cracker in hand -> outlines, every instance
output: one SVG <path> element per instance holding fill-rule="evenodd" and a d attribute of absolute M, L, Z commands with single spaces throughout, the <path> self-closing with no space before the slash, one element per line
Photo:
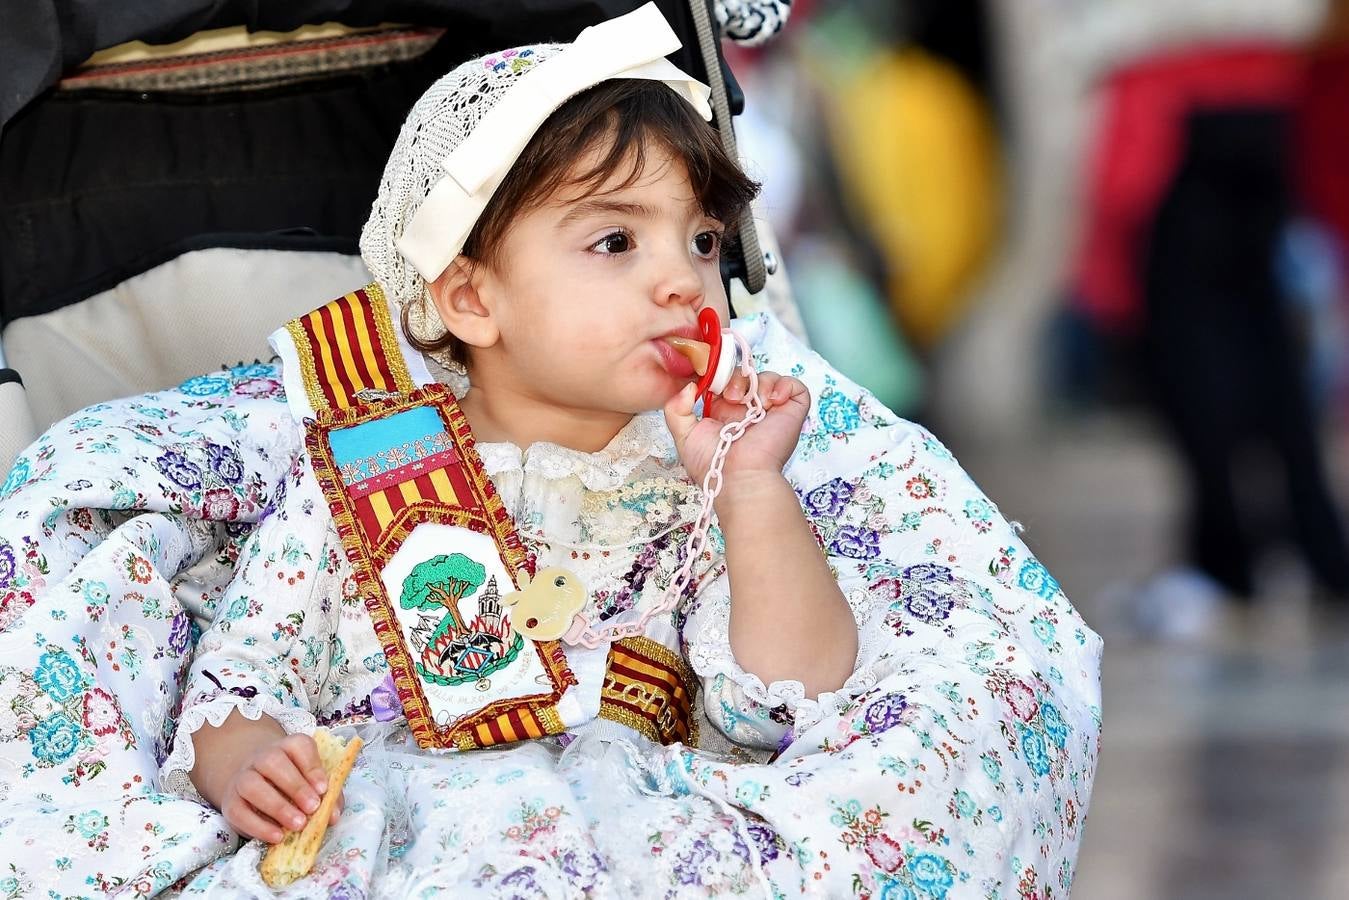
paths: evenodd
<path fill-rule="evenodd" d="M 319 808 L 311 815 L 302 831 L 287 833 L 283 840 L 269 848 L 262 859 L 261 874 L 265 883 L 274 888 L 283 887 L 308 874 L 313 868 L 335 805 L 342 792 L 345 781 L 363 744 L 358 736 L 346 743 L 321 727 L 313 735 L 327 779 L 328 788 L 321 800 Z"/>

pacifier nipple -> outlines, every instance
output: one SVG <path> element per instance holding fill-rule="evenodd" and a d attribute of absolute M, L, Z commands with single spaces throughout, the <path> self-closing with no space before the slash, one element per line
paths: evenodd
<path fill-rule="evenodd" d="M 701 377 L 705 374 L 708 368 L 710 349 L 709 344 L 687 338 L 674 336 L 668 336 L 663 339 L 677 352 L 689 361 L 697 375 Z"/>

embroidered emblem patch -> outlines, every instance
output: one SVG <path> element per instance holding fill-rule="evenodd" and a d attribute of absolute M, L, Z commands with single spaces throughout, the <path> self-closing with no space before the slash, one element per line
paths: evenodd
<path fill-rule="evenodd" d="M 387 658 L 410 725 L 422 746 L 472 749 L 560 732 L 565 727 L 556 707 L 563 693 L 575 680 L 557 641 L 536 641 L 515 627 L 502 595 L 513 596 L 525 569 L 525 555 L 511 520 L 482 469 L 461 411 L 443 386 L 432 385 L 404 396 L 376 399 L 340 410 L 320 409 L 306 436 L 311 459 Z"/>

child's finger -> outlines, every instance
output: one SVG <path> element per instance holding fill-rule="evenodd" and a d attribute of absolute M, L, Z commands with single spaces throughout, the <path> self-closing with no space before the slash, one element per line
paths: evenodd
<path fill-rule="evenodd" d="M 245 802 L 240 800 L 227 817 L 229 824 L 238 832 L 246 837 L 258 839 L 271 844 L 278 843 L 284 839 L 286 833 L 273 822 L 256 812 Z"/>
<path fill-rule="evenodd" d="M 767 406 L 772 407 L 774 400 L 774 391 L 781 378 L 777 373 L 771 372 L 760 372 L 757 378 L 757 388 L 761 401 Z"/>
<path fill-rule="evenodd" d="M 720 395 L 726 400 L 735 403 L 742 402 L 747 395 L 749 382 L 748 377 L 741 372 L 736 372 Z"/>
<path fill-rule="evenodd" d="M 290 831 L 300 831 L 308 819 L 280 790 L 255 769 L 250 769 L 239 777 L 237 788 L 239 795 L 255 810 L 269 817 L 277 824 Z"/>
<path fill-rule="evenodd" d="M 290 734 L 280 742 L 280 746 L 299 772 L 307 779 L 320 798 L 327 790 L 327 775 L 318 752 L 317 744 L 311 736 L 304 734 Z"/>
<path fill-rule="evenodd" d="M 306 775 L 288 752 L 265 753 L 255 764 L 255 768 L 279 790 L 307 814 L 316 810 L 320 804 L 321 796 L 312 774 Z M 320 763 L 317 767 L 319 771 L 319 778 L 326 781 L 326 776 Z"/>
<path fill-rule="evenodd" d="M 331 826 L 335 825 L 344 808 L 344 793 L 339 795 L 334 804 L 331 812 L 329 824 Z"/>
<path fill-rule="evenodd" d="M 692 414 L 696 398 L 696 385 L 690 383 L 667 401 L 663 410 L 667 426 L 675 440 L 677 447 L 681 447 L 687 436 L 697 424 L 697 418 Z"/>

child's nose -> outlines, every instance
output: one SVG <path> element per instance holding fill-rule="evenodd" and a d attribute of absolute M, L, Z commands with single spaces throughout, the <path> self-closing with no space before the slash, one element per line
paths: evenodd
<path fill-rule="evenodd" d="M 701 275 L 689 259 L 671 258 L 663 264 L 655 289 L 655 300 L 662 305 L 674 305 L 678 304 L 697 305 L 702 302 L 704 290 Z"/>

